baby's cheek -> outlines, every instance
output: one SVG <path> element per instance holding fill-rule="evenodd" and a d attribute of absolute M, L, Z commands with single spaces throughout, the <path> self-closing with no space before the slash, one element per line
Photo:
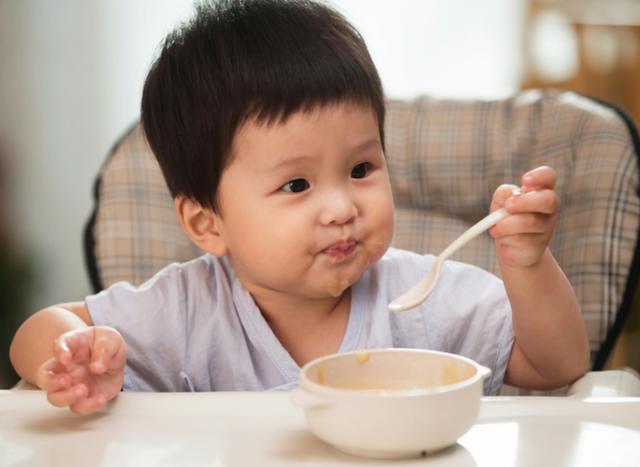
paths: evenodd
<path fill-rule="evenodd" d="M 367 243 L 366 247 L 368 256 L 370 257 L 370 264 L 375 262 L 382 257 L 389 247 L 393 237 L 394 227 L 392 218 L 390 223 L 385 225 L 377 231 Z"/>

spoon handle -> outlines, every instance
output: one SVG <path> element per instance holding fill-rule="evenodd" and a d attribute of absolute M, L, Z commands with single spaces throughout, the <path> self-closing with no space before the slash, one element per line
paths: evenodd
<path fill-rule="evenodd" d="M 491 227 L 509 215 L 505 208 L 501 208 L 494 211 L 479 221 L 463 233 L 438 255 L 439 259 L 443 260 L 447 258 L 470 240 Z"/>
<path fill-rule="evenodd" d="M 391 302 L 388 307 L 391 312 L 401 312 L 416 307 L 425 300 L 434 288 L 439 276 L 441 266 L 444 260 L 470 240 L 491 227 L 509 215 L 505 209 L 501 208 L 491 213 L 471 227 L 455 240 L 437 256 L 428 274 L 417 284 L 402 295 Z"/>

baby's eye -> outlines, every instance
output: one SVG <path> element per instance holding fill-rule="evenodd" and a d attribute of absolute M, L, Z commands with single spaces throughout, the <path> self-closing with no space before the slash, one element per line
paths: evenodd
<path fill-rule="evenodd" d="M 307 180 L 300 178 L 294 179 L 284 184 L 281 188 L 282 190 L 287 192 L 298 193 L 304 191 L 310 187 L 310 186 Z"/>
<path fill-rule="evenodd" d="M 351 177 L 356 179 L 360 179 L 366 177 L 366 176 L 369 172 L 370 168 L 370 164 L 368 162 L 364 162 L 354 166 L 351 172 Z"/>

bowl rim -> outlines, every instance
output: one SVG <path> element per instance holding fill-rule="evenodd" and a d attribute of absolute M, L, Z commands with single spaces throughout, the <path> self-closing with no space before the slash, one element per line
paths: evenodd
<path fill-rule="evenodd" d="M 401 397 L 417 397 L 432 394 L 441 394 L 455 391 L 474 384 L 491 375 L 490 369 L 467 357 L 443 351 L 424 349 L 402 348 L 382 348 L 378 349 L 361 349 L 327 355 L 313 359 L 305 364 L 300 370 L 300 387 L 315 394 L 329 395 L 343 398 L 356 397 L 396 398 Z M 433 354 L 441 355 L 460 360 L 473 366 L 476 371 L 474 375 L 459 382 L 452 384 L 423 388 L 391 390 L 373 389 L 358 389 L 338 388 L 314 382 L 308 376 L 308 370 L 323 361 L 358 355 L 364 352 L 368 354 L 375 353 L 410 353 Z"/>

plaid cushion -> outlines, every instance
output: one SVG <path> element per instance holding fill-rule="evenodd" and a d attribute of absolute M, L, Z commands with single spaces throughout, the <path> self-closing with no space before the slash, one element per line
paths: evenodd
<path fill-rule="evenodd" d="M 171 262 L 182 262 L 202 254 L 182 232 L 173 210 L 173 202 L 158 165 L 149 147 L 140 124 L 136 124 L 115 147 L 102 169 L 98 180 L 95 218 L 92 226 L 88 226 L 93 235 L 93 250 L 97 275 L 94 279 L 94 288 L 106 287 L 118 281 L 127 281 L 137 285 Z"/>
<path fill-rule="evenodd" d="M 557 191 L 561 201 L 561 209 L 551 249 L 573 285 L 582 308 L 593 352 L 599 349 L 619 310 L 636 247 L 640 220 L 638 161 L 627 127 L 616 112 L 596 102 L 569 92 L 546 92 L 530 91 L 505 99 L 486 101 L 443 100 L 423 97 L 410 101 L 389 101 L 386 126 L 387 157 L 397 211 L 394 244 L 399 247 L 422 252 L 438 253 L 459 234 L 487 214 L 493 192 L 502 183 L 519 184 L 521 174 L 544 163 L 555 168 L 558 176 Z M 89 264 L 95 264 L 94 285 L 99 288 L 123 279 L 138 284 L 170 262 L 187 260 L 201 254 L 182 233 L 175 218 L 172 203 L 158 166 L 147 145 L 140 126 L 136 125 L 117 145 L 102 169 L 98 180 L 94 221 L 89 226 Z M 458 251 L 454 258 L 477 265 L 498 274 L 493 242 L 486 233 Z"/>
<path fill-rule="evenodd" d="M 562 206 L 550 248 L 571 282 L 581 305 L 593 353 L 597 352 L 615 318 L 621 303 L 637 242 L 640 214 L 638 162 L 627 127 L 616 112 L 587 98 L 571 93 L 529 91 L 508 99 L 489 101 L 460 101 L 422 98 L 409 102 L 389 102 L 387 126 L 387 156 L 397 210 L 395 244 L 400 247 L 422 252 L 439 252 L 466 229 L 487 214 L 493 192 L 502 183 L 519 184 L 521 174 L 540 165 L 551 165 L 557 172 L 557 191 Z M 453 258 L 480 266 L 499 275 L 493 242 L 487 232 L 457 252 Z"/>

